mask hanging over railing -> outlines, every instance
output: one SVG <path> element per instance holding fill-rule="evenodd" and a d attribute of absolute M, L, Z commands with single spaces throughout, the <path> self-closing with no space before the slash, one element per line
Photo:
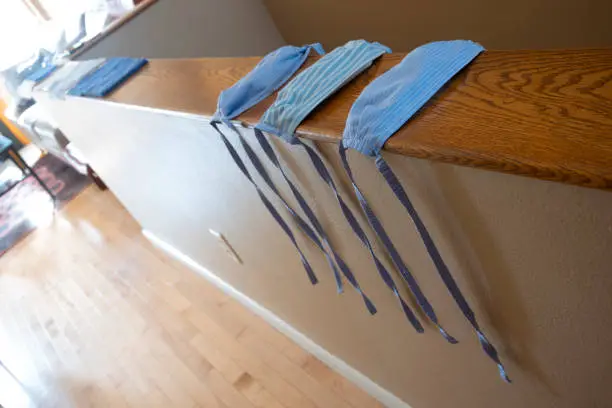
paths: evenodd
<path fill-rule="evenodd" d="M 385 142 L 452 78 L 484 50 L 480 45 L 469 41 L 445 41 L 426 44 L 414 50 L 405 57 L 402 62 L 374 80 L 364 89 L 351 108 L 339 150 L 343 165 L 356 193 L 359 202 L 370 224 L 391 256 L 398 269 L 403 273 L 403 262 L 387 233 L 369 205 L 356 183 L 347 159 L 346 150 L 351 147 L 365 155 L 375 157 L 376 166 L 398 199 L 405 208 L 413 222 L 441 278 L 463 314 L 472 326 L 484 351 L 497 365 L 501 376 L 505 381 L 510 382 L 496 350 L 482 331 L 473 312 L 447 267 L 434 242 L 401 184 L 381 154 L 381 150 Z M 428 315 L 432 321 L 436 317 Z M 421 305 L 427 315 L 426 308 Z"/>
<path fill-rule="evenodd" d="M 270 145 L 262 131 L 274 134 L 290 144 L 300 146 L 306 151 L 317 173 L 334 193 L 342 212 L 355 234 L 370 254 L 378 273 L 398 301 L 407 319 L 420 334 L 424 331 L 423 326 L 401 295 L 391 275 L 376 254 L 365 232 L 340 194 L 330 173 L 316 150 L 296 137 L 295 130 L 306 116 L 322 102 L 345 85 L 371 65 L 375 59 L 391 50 L 378 43 L 370 43 L 364 40 L 349 41 L 343 46 L 335 49 L 298 75 L 280 91 L 275 102 L 264 114 L 255 128 L 255 136 L 265 152 L 271 151 Z M 409 272 L 405 267 L 403 275 L 415 295 L 426 307 L 429 317 L 436 315 Z M 453 344 L 457 341 L 445 332 L 434 317 L 433 321 L 447 340 Z M 269 160 L 285 175 L 284 171 L 277 158 L 268 153 Z"/>
<path fill-rule="evenodd" d="M 282 173 L 298 203 L 312 225 L 312 227 L 296 212 L 282 196 L 256 154 L 239 130 L 230 121 L 270 95 L 283 85 L 303 64 L 312 48 L 322 55 L 324 51 L 318 43 L 300 48 L 289 46 L 283 47 L 267 55 L 252 71 L 231 87 L 223 91 L 219 97 L 217 110 L 210 123 L 219 134 L 229 153 L 241 171 L 254 187 L 265 206 L 296 248 L 310 281 L 314 284 L 318 281 L 310 264 L 299 246 L 291 229 L 266 196 L 258 184 L 250 174 L 236 150 L 222 131 L 218 125 L 222 123 L 236 134 L 251 163 L 269 188 L 276 195 L 302 231 L 324 255 L 333 273 L 338 292 L 343 292 L 343 283 L 338 267 L 342 274 L 361 295 L 368 311 L 372 314 L 376 314 L 376 308 L 369 298 L 362 291 L 354 275 L 341 256 L 336 252 L 316 215 L 295 185 L 289 179 L 284 170 Z M 267 156 L 280 168 L 280 164 L 274 151 L 267 141 L 262 146 Z"/>
<path fill-rule="evenodd" d="M 281 195 L 260 160 L 231 120 L 276 91 L 301 67 L 307 57 L 311 47 L 322 53 L 320 46 L 284 47 L 268 55 L 246 76 L 220 95 L 217 111 L 211 122 L 240 170 L 254 186 L 267 209 L 292 241 L 313 284 L 317 282 L 315 274 L 300 248 L 290 228 L 267 198 L 249 172 L 235 149 L 218 126 L 222 123 L 236 134 L 251 163 L 269 188 L 280 200 L 304 234 L 323 252 L 333 272 L 339 292 L 342 292 L 342 280 L 338 269 L 360 295 L 371 315 L 376 312 L 374 305 L 363 292 L 352 272 L 334 249 L 316 216 L 299 190 L 291 180 L 263 131 L 276 135 L 292 145 L 300 146 L 305 150 L 317 173 L 333 192 L 344 215 L 353 231 L 368 251 L 380 276 L 399 302 L 405 315 L 417 332 L 424 332 L 423 326 L 400 294 L 391 275 L 377 256 L 365 232 L 338 191 L 330 173 L 316 149 L 302 142 L 295 134 L 297 127 L 318 105 L 370 66 L 375 59 L 391 50 L 380 44 L 357 40 L 336 49 L 299 74 L 282 89 L 273 105 L 267 110 L 254 130 L 256 139 L 270 161 L 281 173 L 310 224 L 294 211 Z M 449 343 L 458 342 L 442 328 L 434 310 L 357 185 L 347 160 L 346 149 L 352 148 L 376 159 L 376 166 L 412 219 L 440 276 L 462 312 L 474 329 L 485 352 L 497 365 L 501 376 L 505 381 L 510 382 L 496 350 L 481 330 L 474 314 L 443 260 L 432 239 L 399 181 L 380 153 L 384 143 L 430 99 L 447 82 L 483 50 L 481 46 L 469 41 L 446 41 L 427 44 L 414 50 L 399 64 L 372 82 L 357 99 L 350 112 L 339 151 L 343 165 L 352 183 L 361 208 L 423 312 Z"/>

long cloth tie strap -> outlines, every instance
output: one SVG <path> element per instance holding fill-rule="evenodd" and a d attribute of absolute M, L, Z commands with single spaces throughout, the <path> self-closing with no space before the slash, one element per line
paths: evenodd
<path fill-rule="evenodd" d="M 219 134 L 224 144 L 238 168 L 240 169 L 243 174 L 251 183 L 255 188 L 259 197 L 274 219 L 289 238 L 298 253 L 303 266 L 311 283 L 315 284 L 319 282 L 310 264 L 298 244 L 293 233 L 287 224 L 253 179 L 243 162 L 236 151 L 227 138 L 219 128 L 217 122 L 211 122 L 212 126 Z"/>
<path fill-rule="evenodd" d="M 385 179 L 387 183 L 410 216 L 441 278 L 463 314 L 472 326 L 476 333 L 482 347 L 485 352 L 497 365 L 501 377 L 507 382 L 511 382 L 500 359 L 496 349 L 482 331 L 476 319 L 475 315 L 450 272 L 438 250 L 435 244 L 400 182 L 389 166 L 380 153 L 376 158 L 376 166 Z"/>
<path fill-rule="evenodd" d="M 449 343 L 454 344 L 458 341 L 446 332 L 440 324 L 436 314 L 432 306 L 420 288 L 416 280 L 404 262 L 396 248 L 389 237 L 381 223 L 378 219 L 356 183 L 347 158 L 346 149 L 341 142 L 339 148 L 339 153 L 344 168 L 351 182 L 359 202 L 368 221 L 389 254 L 394 264 L 407 284 L 422 310 L 429 319 L 436 327 L 442 335 Z"/>
<path fill-rule="evenodd" d="M 409 306 L 402 297 L 390 274 L 384 266 L 376 254 L 366 234 L 354 215 L 340 194 L 330 173 L 318 153 L 311 147 L 296 137 L 291 138 L 291 144 L 299 146 L 305 149 L 313 165 L 320 177 L 332 190 L 344 216 L 357 237 L 367 249 L 371 256 L 377 270 L 380 276 L 399 302 L 408 321 L 410 322 L 417 332 L 422 333 L 424 329 L 416 316 Z M 258 139 L 265 139 L 265 135 L 261 134 Z"/>
<path fill-rule="evenodd" d="M 273 164 L 280 169 L 283 176 L 288 183 L 300 206 L 325 243 L 329 248 L 341 271 L 344 276 L 358 293 L 360 294 L 369 313 L 375 314 L 377 310 L 373 303 L 361 288 L 354 275 L 348 266 L 338 254 L 330 243 L 327 236 L 318 220 L 304 198 L 287 176 L 280 164 L 270 145 L 268 144 L 262 147 L 264 151 Z M 255 153 L 238 130 L 233 128 L 238 135 L 239 139 L 247 154 L 259 174 L 268 186 L 279 198 L 288 209 L 299 218 L 300 218 L 281 195 L 278 189 L 268 174 L 263 165 Z M 341 285 L 341 281 L 336 269 L 334 268 L 337 283 L 340 291 Z M 258 140 L 261 144 L 261 137 L 265 138 L 260 131 L 256 129 L 256 135 L 259 134 Z"/>

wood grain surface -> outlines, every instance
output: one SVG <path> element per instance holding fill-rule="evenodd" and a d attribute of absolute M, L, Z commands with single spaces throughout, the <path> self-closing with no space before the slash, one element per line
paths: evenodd
<path fill-rule="evenodd" d="M 612 49 L 544 51 L 487 51 L 458 76 L 385 144 L 385 150 L 414 157 L 608 190 L 612 189 Z M 254 67 L 260 58 L 223 58 L 219 59 L 153 60 L 144 70 L 106 99 L 110 101 L 159 109 L 209 116 L 213 114 L 220 91 L 230 86 Z M 358 95 L 369 82 L 401 61 L 405 54 L 391 54 L 383 57 L 368 70 L 323 104 L 298 127 L 298 135 L 319 140 L 337 142 L 341 137 L 349 110 Z M 238 118 L 254 125 L 274 99 L 274 94 Z M 312 56 L 308 65 L 316 60 Z"/>
<path fill-rule="evenodd" d="M 93 187 L 86 190 L 57 214 L 51 225 L 41 227 L 0 258 L 0 293 L 2 297 L 0 327 L 0 407 L 135 407 L 191 407 L 222 408 L 295 407 L 382 408 L 378 402 L 207 281 L 153 247 L 141 233 L 141 228 L 110 192 L 102 192 Z"/>

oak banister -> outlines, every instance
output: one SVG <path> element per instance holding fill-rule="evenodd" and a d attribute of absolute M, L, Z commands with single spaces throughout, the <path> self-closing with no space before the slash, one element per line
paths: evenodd
<path fill-rule="evenodd" d="M 612 49 L 589 49 L 550 51 L 487 51 L 455 78 L 411 120 L 400 129 L 385 145 L 385 150 L 413 157 L 607 190 L 612 189 Z M 110 101 L 165 110 L 191 113 L 209 117 L 215 112 L 217 95 L 251 70 L 261 58 L 211 58 L 178 60 L 151 60 L 149 65 L 106 99 Z M 401 61 L 405 54 L 390 54 L 382 57 L 369 69 L 323 104 L 298 127 L 298 134 L 307 138 L 333 142 L 340 140 L 348 112 L 355 99 L 370 81 Z M 274 99 L 273 95 L 239 117 L 241 121 L 254 125 Z M 310 57 L 307 66 L 318 58 Z"/>

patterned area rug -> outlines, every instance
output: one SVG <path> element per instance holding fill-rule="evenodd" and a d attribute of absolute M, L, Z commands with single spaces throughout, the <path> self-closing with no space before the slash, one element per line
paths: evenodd
<path fill-rule="evenodd" d="M 90 184 L 89 178 L 79 173 L 62 161 L 51 155 L 46 155 L 37 161 L 33 168 L 39 176 L 54 193 L 58 200 L 56 209 L 49 196 L 36 181 L 33 177 L 29 176 L 0 197 L 0 256 L 40 225 L 48 224 L 52 221 L 55 210 L 71 200 L 86 187 Z M 0 186 L 0 193 L 6 190 L 8 186 Z"/>

